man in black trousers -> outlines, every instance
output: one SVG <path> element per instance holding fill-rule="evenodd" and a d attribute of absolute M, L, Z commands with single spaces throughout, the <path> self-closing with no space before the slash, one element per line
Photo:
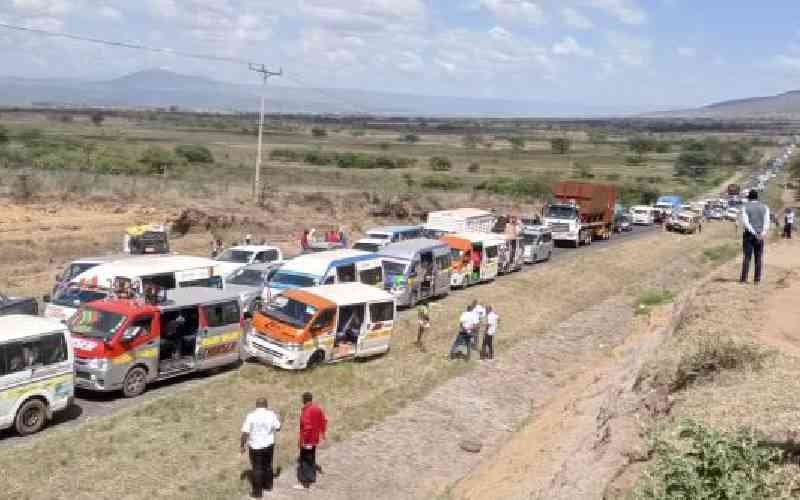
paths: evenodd
<path fill-rule="evenodd" d="M 256 409 L 248 414 L 242 427 L 240 446 L 242 455 L 249 449 L 249 456 L 252 468 L 252 487 L 251 498 L 262 498 L 263 490 L 271 491 L 273 486 L 273 463 L 275 432 L 280 431 L 280 423 L 278 417 L 273 411 L 269 410 L 266 398 L 259 398 L 256 403 Z"/>
<path fill-rule="evenodd" d="M 743 235 L 743 259 L 740 282 L 747 283 L 751 257 L 755 258 L 754 283 L 758 284 L 762 277 L 762 259 L 764 247 L 764 241 L 768 233 L 770 217 L 769 208 L 758 200 L 758 191 L 750 190 L 748 194 L 748 201 L 742 208 L 741 217 L 744 230 Z"/>

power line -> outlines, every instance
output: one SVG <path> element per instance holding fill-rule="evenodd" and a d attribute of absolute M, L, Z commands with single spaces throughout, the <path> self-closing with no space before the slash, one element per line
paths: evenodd
<path fill-rule="evenodd" d="M 231 57 L 189 52 L 171 49 L 155 47 L 139 44 L 112 41 L 96 38 L 51 31 L 8 24 L 4 23 L 0 23 L 0 28 L 5 28 L 11 30 L 30 33 L 44 36 L 77 40 L 119 48 L 124 48 L 169 54 L 183 57 L 207 60 L 227 62 L 242 64 L 252 64 L 252 61 L 245 60 Z"/>
<path fill-rule="evenodd" d="M 264 66 L 251 61 L 238 58 L 191 52 L 151 46 L 136 43 L 122 42 L 91 37 L 22 26 L 5 23 L 0 23 L 0 28 L 47 37 L 62 38 L 92 43 L 117 48 L 124 48 L 172 55 L 189 58 L 247 65 L 249 69 Z M 298 77 L 284 73 L 284 77 L 309 90 L 329 100 L 346 106 L 359 113 L 370 114 L 370 112 L 353 102 L 325 91 L 305 82 Z"/>

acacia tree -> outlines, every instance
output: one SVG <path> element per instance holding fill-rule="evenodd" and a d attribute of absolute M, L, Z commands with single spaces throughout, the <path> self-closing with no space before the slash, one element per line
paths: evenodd
<path fill-rule="evenodd" d="M 482 138 L 479 136 L 473 134 L 469 134 L 462 137 L 462 143 L 465 148 L 470 149 L 476 149 L 478 145 L 482 142 Z"/>
<path fill-rule="evenodd" d="M 516 152 L 520 152 L 525 149 L 526 141 L 524 137 L 520 136 L 515 136 L 508 139 L 508 140 L 513 151 Z"/>
<path fill-rule="evenodd" d="M 164 148 L 157 146 L 151 146 L 144 151 L 139 161 L 147 167 L 147 172 L 151 174 L 156 174 L 166 176 L 169 167 L 176 165 L 178 163 L 178 159 L 173 152 Z"/>
<path fill-rule="evenodd" d="M 640 161 L 644 159 L 645 155 L 655 150 L 656 149 L 656 145 L 655 141 L 647 137 L 641 136 L 636 136 L 628 139 L 628 147 L 637 157 Z"/>

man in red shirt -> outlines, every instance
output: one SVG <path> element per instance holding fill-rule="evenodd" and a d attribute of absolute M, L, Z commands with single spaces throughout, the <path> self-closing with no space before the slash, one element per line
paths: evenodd
<path fill-rule="evenodd" d="M 313 402 L 313 398 L 311 392 L 307 392 L 302 395 L 303 406 L 300 417 L 300 427 L 298 439 L 298 445 L 300 453 L 297 472 L 299 484 L 294 489 L 309 489 L 312 483 L 316 482 L 316 475 L 318 468 L 316 461 L 316 448 L 320 442 L 326 440 L 327 419 L 322 409 Z"/>

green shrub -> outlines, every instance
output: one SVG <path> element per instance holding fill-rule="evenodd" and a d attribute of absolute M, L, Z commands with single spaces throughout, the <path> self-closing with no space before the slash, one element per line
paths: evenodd
<path fill-rule="evenodd" d="M 478 173 L 480 170 L 480 164 L 476 162 L 472 162 L 468 167 L 468 172 L 473 173 Z"/>
<path fill-rule="evenodd" d="M 211 152 L 207 147 L 200 145 L 180 145 L 175 148 L 175 154 L 186 159 L 189 163 L 214 163 L 214 158 Z"/>
<path fill-rule="evenodd" d="M 462 184 L 458 178 L 445 175 L 430 175 L 423 178 L 420 182 L 420 186 L 424 188 L 448 191 L 460 188 Z"/>
<path fill-rule="evenodd" d="M 311 132 L 312 136 L 316 138 L 324 138 L 328 136 L 327 130 L 325 128 L 321 127 L 312 127 Z"/>
<path fill-rule="evenodd" d="M 40 129 L 31 128 L 23 130 L 18 137 L 20 141 L 27 145 L 33 145 L 41 141 L 43 137 L 43 133 Z"/>
<path fill-rule="evenodd" d="M 621 174 L 617 173 L 613 173 L 604 175 L 604 179 L 611 181 L 619 181 L 621 178 Z"/>
<path fill-rule="evenodd" d="M 743 430 L 736 433 L 721 433 L 692 420 L 684 419 L 680 423 L 677 443 L 663 437 L 656 437 L 652 443 L 656 464 L 644 475 L 645 479 L 638 485 L 633 495 L 634 500 L 704 499 L 713 500 L 762 500 L 777 494 L 776 487 L 769 477 L 780 454 L 777 450 L 766 449 L 758 446 L 762 436 L 751 430 Z"/>
<path fill-rule="evenodd" d="M 451 162 L 448 158 L 444 157 L 431 157 L 429 160 L 429 164 L 432 170 L 438 172 L 445 172 L 451 170 L 452 166 Z"/>
<path fill-rule="evenodd" d="M 400 140 L 409 144 L 415 144 L 415 143 L 419 142 L 420 138 L 417 134 L 411 133 L 407 134 L 405 134 Z"/>
<path fill-rule="evenodd" d="M 475 187 L 476 190 L 484 190 L 493 194 L 543 199 L 551 194 L 550 183 L 540 179 L 529 177 L 507 177 L 499 176 L 482 182 Z"/>
<path fill-rule="evenodd" d="M 270 151 L 270 159 L 275 160 L 291 162 L 300 162 L 303 158 L 303 153 L 295 150 L 278 148 Z"/>
<path fill-rule="evenodd" d="M 638 298 L 636 309 L 636 314 L 644 314 L 649 313 L 651 307 L 665 304 L 671 302 L 673 298 L 673 294 L 669 289 L 661 288 L 648 288 L 641 291 Z"/>

